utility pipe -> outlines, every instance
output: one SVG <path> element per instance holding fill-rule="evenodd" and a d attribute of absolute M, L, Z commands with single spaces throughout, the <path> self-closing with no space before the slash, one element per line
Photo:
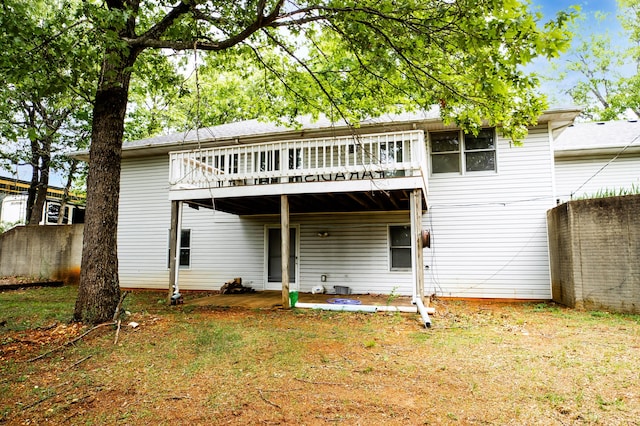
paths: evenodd
<path fill-rule="evenodd" d="M 377 307 L 372 305 L 344 305 L 334 304 L 312 303 L 305 303 L 299 302 L 294 306 L 297 308 L 305 308 L 325 310 L 333 311 L 356 312 L 361 312 L 374 313 L 377 311 Z"/>
<path fill-rule="evenodd" d="M 388 306 L 384 305 L 382 306 L 376 306 L 378 312 L 392 312 L 413 313 L 417 313 L 417 306 Z M 436 309 L 432 307 L 425 307 L 427 314 L 434 314 Z"/>
<path fill-rule="evenodd" d="M 413 303 L 417 306 L 418 311 L 420 314 L 426 328 L 430 328 L 431 326 L 431 321 L 428 314 L 427 309 L 424 305 L 420 297 L 419 297 L 415 299 Z"/>
<path fill-rule="evenodd" d="M 358 312 L 358 311 L 367 312 L 390 312 L 413 313 L 417 313 L 418 308 L 414 306 L 390 306 L 382 305 L 384 306 L 372 305 L 345 305 L 333 304 L 313 303 L 297 302 L 295 306 L 297 308 L 304 308 L 328 310 Z M 425 307 L 425 311 L 428 313 L 435 313 L 435 308 L 429 307 Z"/>

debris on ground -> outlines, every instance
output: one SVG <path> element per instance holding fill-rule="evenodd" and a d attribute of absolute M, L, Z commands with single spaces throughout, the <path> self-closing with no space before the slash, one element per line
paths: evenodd
<path fill-rule="evenodd" d="M 222 286 L 220 290 L 220 294 L 235 294 L 252 293 L 256 291 L 253 288 L 242 285 L 242 277 L 237 277 L 232 280 L 228 281 Z"/>

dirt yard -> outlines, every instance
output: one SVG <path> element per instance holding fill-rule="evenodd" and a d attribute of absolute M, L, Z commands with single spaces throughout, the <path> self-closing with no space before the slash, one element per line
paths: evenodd
<path fill-rule="evenodd" d="M 166 307 L 163 293 L 136 293 L 127 298 L 125 307 L 129 313 L 118 332 L 112 325 L 97 328 L 75 343 L 61 347 L 89 330 L 86 326 L 52 319 L 69 314 L 73 308 L 73 294 L 67 289 L 48 289 L 44 299 L 56 299 L 58 308 L 24 313 L 24 304 L 48 303 L 34 296 L 38 288 L 0 293 L 0 424 L 15 425 L 46 424 L 111 424 L 350 425 L 516 425 L 640 425 L 640 317 L 596 312 L 579 312 L 548 304 L 511 304 L 484 302 L 435 301 L 432 329 L 423 329 L 416 314 L 367 314 L 275 309 L 226 309 L 188 306 Z M 33 358 L 54 350 L 38 360 Z"/>

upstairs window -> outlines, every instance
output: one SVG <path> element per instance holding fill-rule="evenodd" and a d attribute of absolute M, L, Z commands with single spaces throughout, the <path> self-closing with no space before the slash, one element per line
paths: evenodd
<path fill-rule="evenodd" d="M 461 133 L 458 130 L 453 132 L 440 132 L 431 134 L 431 153 L 432 173 L 441 173 L 460 172 Z"/>
<path fill-rule="evenodd" d="M 484 171 L 496 171 L 496 155 L 495 128 L 481 129 L 477 136 L 459 131 L 436 132 L 430 134 L 431 148 L 431 173 L 454 173 Z"/>

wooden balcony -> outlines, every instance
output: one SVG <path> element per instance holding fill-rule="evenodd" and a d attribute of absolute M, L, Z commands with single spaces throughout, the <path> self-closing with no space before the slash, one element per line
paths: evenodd
<path fill-rule="evenodd" d="M 404 209 L 404 195 L 395 192 L 421 188 L 426 194 L 427 157 L 423 131 L 402 132 L 326 138 L 291 140 L 248 145 L 240 145 L 174 152 L 170 152 L 170 198 L 209 206 L 209 200 L 215 200 L 216 208 L 229 204 L 245 203 L 250 199 L 253 206 L 269 203 L 270 197 L 282 195 L 316 195 L 306 198 L 305 204 L 309 204 L 313 211 L 323 211 L 311 201 L 324 194 L 344 198 L 342 201 L 334 200 L 332 209 L 345 210 L 345 200 L 351 199 L 350 204 L 359 204 L 361 210 L 372 206 L 376 209 Z M 360 199 L 354 199 L 354 194 L 369 193 L 368 197 L 374 197 L 377 191 L 394 192 L 387 203 L 373 205 Z M 234 213 L 247 214 L 247 208 L 226 208 Z M 358 209 L 352 205 L 348 210 Z"/>

